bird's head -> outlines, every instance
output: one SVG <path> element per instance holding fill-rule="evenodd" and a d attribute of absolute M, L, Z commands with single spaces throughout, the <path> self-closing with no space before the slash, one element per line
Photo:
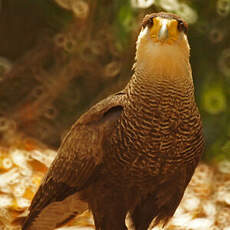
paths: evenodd
<path fill-rule="evenodd" d="M 136 67 L 145 71 L 168 76 L 179 75 L 181 71 L 185 71 L 182 67 L 190 68 L 189 61 L 189 50 L 190 50 L 187 38 L 187 32 L 188 28 L 187 23 L 177 16 L 173 14 L 161 12 L 162 13 L 155 13 L 148 15 L 143 19 L 141 31 L 139 35 L 137 40 L 136 61 Z"/>

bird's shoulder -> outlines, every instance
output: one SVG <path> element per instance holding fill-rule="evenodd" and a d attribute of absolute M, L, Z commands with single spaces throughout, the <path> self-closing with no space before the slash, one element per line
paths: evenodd
<path fill-rule="evenodd" d="M 126 90 L 123 90 L 111 95 L 104 99 L 100 101 L 89 109 L 88 111 L 81 116 L 73 126 L 76 126 L 82 124 L 87 124 L 99 121 L 100 119 L 112 109 L 112 111 L 115 111 L 117 107 L 118 109 L 123 107 L 126 100 Z"/>

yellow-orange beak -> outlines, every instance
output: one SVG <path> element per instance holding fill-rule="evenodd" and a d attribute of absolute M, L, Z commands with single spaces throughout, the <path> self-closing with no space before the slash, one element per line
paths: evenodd
<path fill-rule="evenodd" d="M 179 34 L 178 27 L 178 22 L 174 19 L 168 19 L 159 17 L 155 17 L 154 19 L 153 17 L 153 25 L 150 30 L 150 33 L 155 42 L 157 42 L 171 44 L 178 39 Z"/>

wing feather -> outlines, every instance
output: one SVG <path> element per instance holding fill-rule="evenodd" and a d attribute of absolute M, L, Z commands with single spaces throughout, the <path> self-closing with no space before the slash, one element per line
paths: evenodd
<path fill-rule="evenodd" d="M 122 104 L 125 93 L 118 93 L 107 98 L 94 106 L 82 116 L 79 119 L 72 127 L 63 140 L 56 157 L 52 163 L 38 190 L 33 199 L 29 210 L 30 212 L 21 230 L 38 229 L 48 230 L 56 227 L 59 222 L 63 222 L 63 211 L 55 212 L 56 218 L 52 217 L 52 211 L 57 209 L 62 210 L 64 203 L 68 203 L 70 199 L 69 197 L 75 196 L 77 192 L 85 188 L 97 175 L 103 156 L 103 141 L 113 129 L 114 123 L 118 120 L 123 109 Z M 73 214 L 71 210 L 66 218 Z"/>

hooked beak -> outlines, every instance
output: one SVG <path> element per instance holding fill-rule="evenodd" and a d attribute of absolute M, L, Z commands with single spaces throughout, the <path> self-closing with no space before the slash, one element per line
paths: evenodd
<path fill-rule="evenodd" d="M 162 20 L 161 27 L 158 34 L 158 39 L 161 40 L 166 40 L 168 38 L 168 34 L 167 21 L 166 20 Z"/>
<path fill-rule="evenodd" d="M 178 25 L 176 20 L 174 19 L 169 19 L 158 17 L 157 17 L 153 19 L 153 25 L 151 29 L 150 30 L 151 37 L 153 38 L 154 42 L 165 43 L 171 44 L 176 40 L 178 39 L 179 33 L 177 26 Z"/>

